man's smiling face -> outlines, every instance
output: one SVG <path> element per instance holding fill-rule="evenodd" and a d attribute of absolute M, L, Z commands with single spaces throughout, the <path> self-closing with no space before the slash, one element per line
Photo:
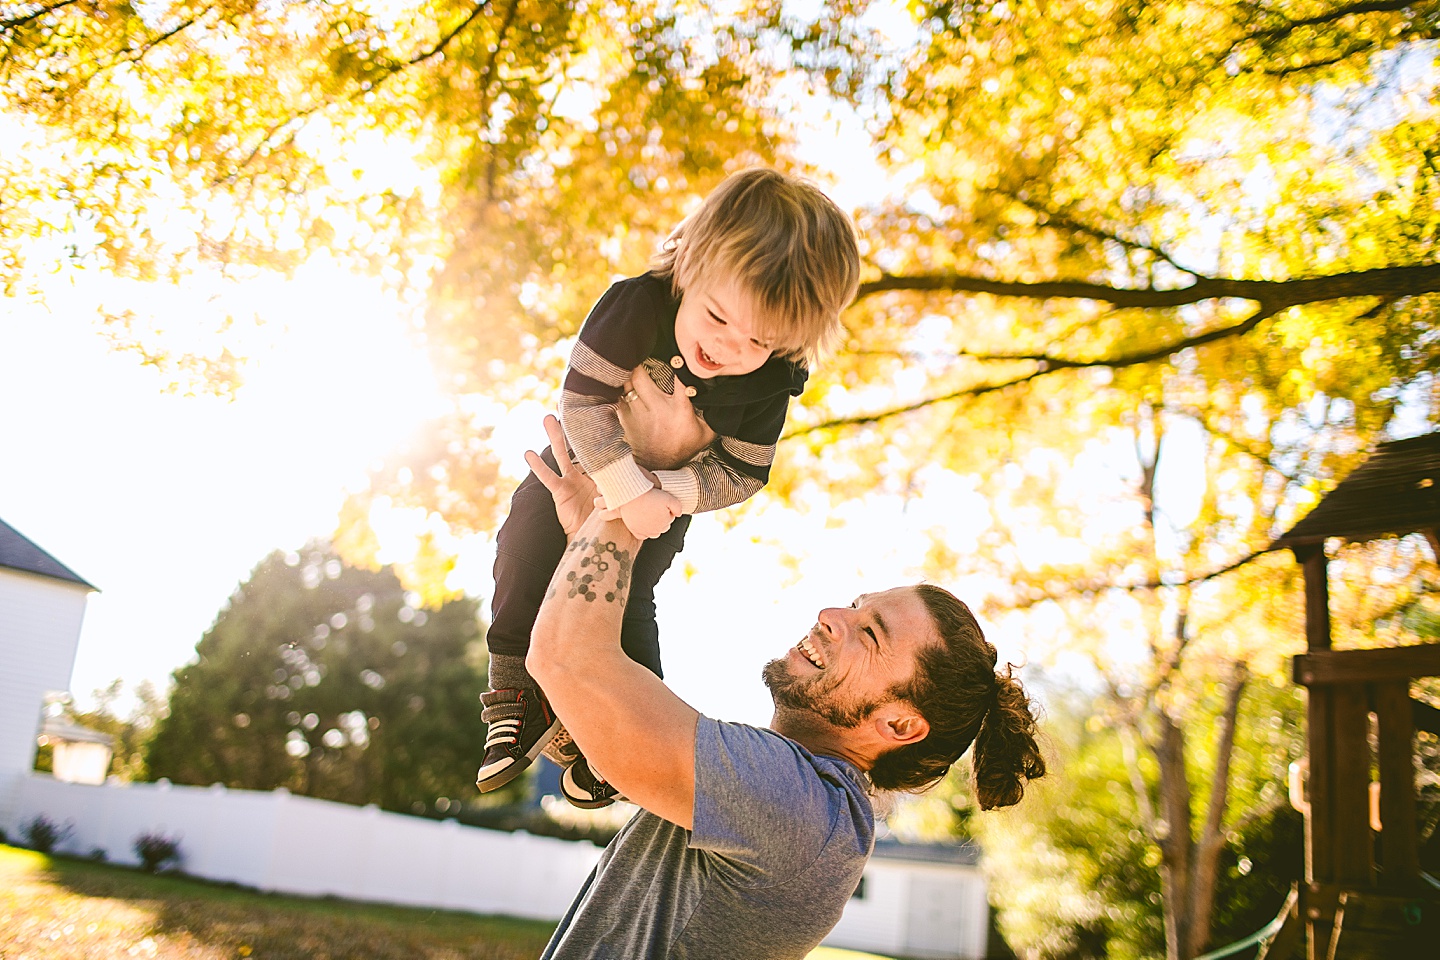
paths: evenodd
<path fill-rule="evenodd" d="M 913 588 L 904 587 L 860 596 L 850 607 L 821 609 L 815 625 L 785 656 L 766 665 L 763 676 L 778 709 L 808 712 L 839 728 L 853 728 L 865 720 L 875 708 L 893 698 L 893 692 L 912 678 L 920 650 L 940 640 L 926 607 Z"/>

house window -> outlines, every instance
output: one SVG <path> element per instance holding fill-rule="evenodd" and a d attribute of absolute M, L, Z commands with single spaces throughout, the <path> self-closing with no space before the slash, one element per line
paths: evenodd
<path fill-rule="evenodd" d="M 850 899 L 863 900 L 866 898 L 866 877 L 862 875 Z"/>

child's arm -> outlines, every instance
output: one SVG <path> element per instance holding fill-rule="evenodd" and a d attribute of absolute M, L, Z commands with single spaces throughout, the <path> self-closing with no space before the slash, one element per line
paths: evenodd
<path fill-rule="evenodd" d="M 613 285 L 592 310 L 581 329 L 566 372 L 561 401 L 561 419 L 568 444 L 611 508 L 618 508 L 654 489 L 651 479 L 640 468 L 625 437 L 617 411 L 626 381 L 648 354 L 655 341 L 659 308 L 645 282 L 630 279 Z"/>
<path fill-rule="evenodd" d="M 737 436 L 719 436 L 687 464 L 678 469 L 654 471 L 662 490 L 679 500 L 683 513 L 691 514 L 715 510 L 742 502 L 760 490 L 767 481 L 788 408 L 789 396 L 783 394 L 763 404 L 742 423 Z"/>

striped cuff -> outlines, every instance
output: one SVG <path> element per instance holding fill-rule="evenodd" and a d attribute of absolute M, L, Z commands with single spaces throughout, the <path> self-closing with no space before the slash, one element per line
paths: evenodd
<path fill-rule="evenodd" d="M 608 508 L 615 509 L 651 490 L 655 487 L 635 462 L 633 455 L 628 454 L 618 460 L 590 474 L 591 478 L 595 483 Z"/>
<path fill-rule="evenodd" d="M 700 492 L 698 474 L 690 469 L 656 471 L 656 476 L 663 490 L 679 499 L 685 514 L 693 514 L 698 504 Z"/>

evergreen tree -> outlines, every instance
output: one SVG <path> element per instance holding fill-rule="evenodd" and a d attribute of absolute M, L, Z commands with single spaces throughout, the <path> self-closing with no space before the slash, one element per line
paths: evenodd
<path fill-rule="evenodd" d="M 283 786 L 298 794 L 357 804 L 375 803 L 389 810 L 420 812 L 440 798 L 467 797 L 484 734 L 477 697 L 485 688 L 484 656 L 474 599 L 449 600 L 437 609 L 424 609 L 388 567 L 373 571 L 347 566 L 327 546 L 315 544 L 298 554 L 276 552 L 265 558 L 237 590 L 197 647 L 197 659 L 175 672 L 168 717 L 162 720 L 145 756 L 149 776 L 190 784 L 223 783 L 230 787 L 266 790 Z"/>

